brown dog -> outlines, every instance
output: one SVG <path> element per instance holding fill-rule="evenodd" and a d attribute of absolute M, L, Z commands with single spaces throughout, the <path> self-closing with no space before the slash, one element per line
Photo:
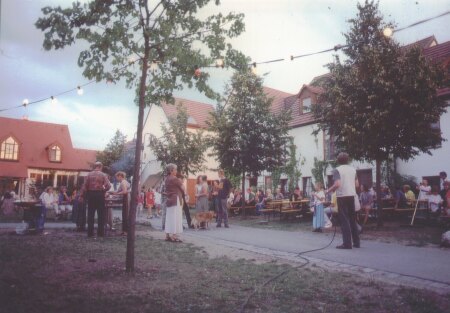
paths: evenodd
<path fill-rule="evenodd" d="M 200 228 L 202 224 L 204 224 L 206 229 L 210 228 L 209 227 L 209 224 L 215 216 L 216 215 L 215 212 L 211 211 L 207 211 L 209 212 L 202 212 L 196 213 L 191 222 L 191 224 L 195 229 Z"/>

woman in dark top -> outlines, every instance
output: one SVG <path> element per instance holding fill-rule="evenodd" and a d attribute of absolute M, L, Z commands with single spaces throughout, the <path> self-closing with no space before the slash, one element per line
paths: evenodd
<path fill-rule="evenodd" d="M 184 187 L 181 180 L 177 176 L 177 166 L 174 164 L 168 164 L 166 167 L 166 172 L 169 174 L 165 181 L 165 192 L 167 197 L 166 204 L 166 218 L 165 225 L 166 241 L 177 242 L 181 242 L 178 236 L 183 232 L 182 219 L 182 208 L 181 204 L 182 200 L 182 195 L 184 191 Z"/>

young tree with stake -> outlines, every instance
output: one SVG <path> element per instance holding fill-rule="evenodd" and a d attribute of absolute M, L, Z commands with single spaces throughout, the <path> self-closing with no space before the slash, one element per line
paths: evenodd
<path fill-rule="evenodd" d="M 232 13 L 225 15 L 221 13 L 200 19 L 197 14 L 199 10 L 205 7 L 212 0 L 161 0 L 157 1 L 137 0 L 94 0 L 87 3 L 74 2 L 69 8 L 53 7 L 46 7 L 42 9 L 44 16 L 36 21 L 36 27 L 45 32 L 44 46 L 45 50 L 62 49 L 79 41 L 87 42 L 89 47 L 80 53 L 77 64 L 84 69 L 82 74 L 89 79 L 114 83 L 124 78 L 129 88 L 136 88 L 136 102 L 139 108 L 136 137 L 136 151 L 141 151 L 144 110 L 146 105 L 158 104 L 163 101 L 173 103 L 172 93 L 186 86 L 195 88 L 209 97 L 218 99 L 219 95 L 208 86 L 209 73 L 199 71 L 201 67 L 213 64 L 216 59 L 225 57 L 225 65 L 234 65 L 242 63 L 245 59 L 242 54 L 236 51 L 227 43 L 227 39 L 237 36 L 244 30 L 243 15 Z M 139 189 L 140 163 L 141 153 L 135 153 L 134 168 L 130 213 L 130 224 L 127 241 L 126 270 L 130 272 L 134 271 L 135 210 Z"/>

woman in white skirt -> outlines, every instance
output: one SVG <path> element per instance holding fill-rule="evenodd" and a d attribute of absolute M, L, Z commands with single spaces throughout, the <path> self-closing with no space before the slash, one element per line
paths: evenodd
<path fill-rule="evenodd" d="M 165 225 L 166 241 L 177 242 L 181 242 L 179 235 L 183 232 L 182 219 L 182 208 L 181 204 L 182 194 L 184 190 L 184 187 L 181 180 L 177 176 L 177 166 L 174 164 L 168 164 L 166 167 L 166 171 L 168 175 L 165 181 L 165 192 L 167 197 L 166 204 L 166 216 Z"/>

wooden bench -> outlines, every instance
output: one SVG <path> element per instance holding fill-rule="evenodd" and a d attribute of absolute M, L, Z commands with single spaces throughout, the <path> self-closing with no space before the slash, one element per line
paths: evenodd
<path fill-rule="evenodd" d="M 235 212 L 239 212 L 242 208 L 243 210 L 244 215 L 246 215 L 246 211 L 249 209 L 255 210 L 255 205 L 250 205 L 252 206 L 243 206 L 245 207 L 237 206 L 239 207 L 231 206 L 229 209 L 229 213 L 238 214 Z"/>
<path fill-rule="evenodd" d="M 268 217 L 268 221 L 270 221 L 270 216 L 274 216 L 275 214 L 280 212 L 280 209 L 282 205 L 283 201 L 284 200 L 273 200 L 266 203 L 264 208 L 259 210 L 260 213 Z"/>

